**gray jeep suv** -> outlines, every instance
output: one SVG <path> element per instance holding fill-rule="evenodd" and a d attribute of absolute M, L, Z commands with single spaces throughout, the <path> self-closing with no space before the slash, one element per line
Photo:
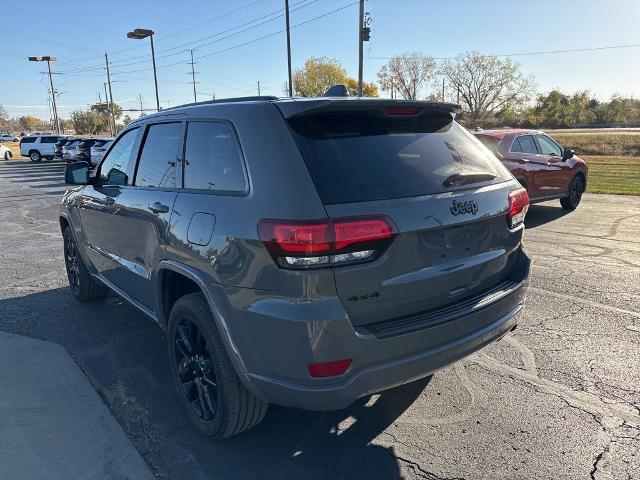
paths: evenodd
<path fill-rule="evenodd" d="M 256 97 L 199 103 L 169 109 L 126 125 L 92 176 L 85 162 L 67 165 L 66 182 L 78 186 L 65 192 L 60 212 L 67 272 L 73 295 L 82 301 L 97 299 L 110 289 L 157 323 L 166 333 L 171 372 L 181 403 L 201 433 L 217 438 L 229 437 L 255 425 L 264 417 L 268 403 L 314 410 L 342 409 L 360 397 L 424 377 L 498 339 L 516 327 L 515 316 L 523 308 L 530 261 L 521 244 L 528 202 L 527 193 L 488 149 L 454 120 L 457 106 L 441 103 L 336 97 L 296 98 Z"/>

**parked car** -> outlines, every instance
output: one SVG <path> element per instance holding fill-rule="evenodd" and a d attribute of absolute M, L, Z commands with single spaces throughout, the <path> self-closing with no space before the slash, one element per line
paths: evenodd
<path fill-rule="evenodd" d="M 521 184 L 526 187 L 531 203 L 559 199 L 562 207 L 568 210 L 574 210 L 580 202 L 583 193 L 586 189 L 588 176 L 588 168 L 586 162 L 580 158 L 570 149 L 564 149 L 548 135 L 541 131 L 529 130 L 499 129 L 501 130 L 484 130 L 473 132 L 504 164 Z"/>
<path fill-rule="evenodd" d="M 98 139 L 92 138 L 85 138 L 76 144 L 73 155 L 73 160 L 78 161 L 91 162 L 91 149 Z"/>
<path fill-rule="evenodd" d="M 17 142 L 21 139 L 20 138 L 12 134 L 8 134 L 4 133 L 6 134 L 0 134 L 0 142 L 4 141 L 5 142 Z"/>
<path fill-rule="evenodd" d="M 75 138 L 69 141 L 62 146 L 62 159 L 68 162 L 73 160 L 75 153 L 75 148 L 82 139 Z"/>
<path fill-rule="evenodd" d="M 34 162 L 40 162 L 44 158 L 50 160 L 54 158 L 55 150 L 55 144 L 64 136 L 56 135 L 36 135 L 34 136 L 26 136 L 20 139 L 20 154 L 23 156 L 28 157 Z"/>
<path fill-rule="evenodd" d="M 527 193 L 492 153 L 455 121 L 456 104 L 353 98 L 278 99 L 272 96 L 207 102 L 168 109 L 127 124 L 92 176 L 86 162 L 66 165 L 65 180 L 74 186 L 63 197 L 60 213 L 67 273 L 73 296 L 82 301 L 97 299 L 111 289 L 166 330 L 170 372 L 182 405 L 199 432 L 217 438 L 232 436 L 259 423 L 269 403 L 314 410 L 340 410 L 361 397 L 424 377 L 506 335 L 516 326 L 516 314 L 522 310 L 531 260 L 521 245 L 528 202 Z"/>
<path fill-rule="evenodd" d="M 8 161 L 12 158 L 12 154 L 11 150 L 7 147 L 1 144 L 0 145 L 0 158 L 1 158 Z"/>
<path fill-rule="evenodd" d="M 54 158 L 61 159 L 63 158 L 63 146 L 75 139 L 68 137 L 64 137 L 59 140 L 54 146 Z"/>
<path fill-rule="evenodd" d="M 113 142 L 113 138 L 103 139 L 97 140 L 91 148 L 90 153 L 90 161 L 91 165 L 95 166 L 99 164 L 103 157 L 106 152 L 109 148 Z"/>

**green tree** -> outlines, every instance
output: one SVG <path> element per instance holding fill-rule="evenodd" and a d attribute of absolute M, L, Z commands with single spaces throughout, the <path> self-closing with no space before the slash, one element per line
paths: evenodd
<path fill-rule="evenodd" d="M 293 72 L 293 87 L 294 95 L 306 97 L 321 96 L 333 85 L 341 84 L 346 86 L 352 96 L 357 94 L 357 81 L 349 76 L 338 60 L 325 57 L 310 57 L 305 63 L 303 68 L 298 69 Z M 372 84 L 363 82 L 363 94 L 367 96 L 377 96 L 377 87 Z"/>
<path fill-rule="evenodd" d="M 77 134 L 96 134 L 103 131 L 104 122 L 104 118 L 94 111 L 88 110 L 90 111 L 73 111 L 71 114 L 71 120 Z"/>
<path fill-rule="evenodd" d="M 110 107 L 109 103 L 105 102 L 103 103 L 98 103 L 91 105 L 90 110 L 102 116 L 106 117 L 110 116 Z M 117 104 L 113 102 L 113 112 L 116 119 L 119 119 L 122 115 L 123 111 L 121 107 Z"/>

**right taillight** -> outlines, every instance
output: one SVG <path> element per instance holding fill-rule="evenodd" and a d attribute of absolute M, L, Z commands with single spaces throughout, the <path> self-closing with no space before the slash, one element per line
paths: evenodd
<path fill-rule="evenodd" d="M 392 222 L 385 216 L 368 216 L 364 217 L 351 217 L 311 221 L 303 221 L 268 219 L 261 220 L 258 225 L 259 237 L 278 265 L 285 268 L 303 269 L 362 262 L 374 259 L 385 249 L 396 234 L 396 230 Z"/>
<path fill-rule="evenodd" d="M 509 201 L 509 209 L 507 217 L 510 229 L 512 229 L 523 223 L 530 204 L 529 197 L 526 189 L 522 188 L 509 193 L 508 197 Z"/>

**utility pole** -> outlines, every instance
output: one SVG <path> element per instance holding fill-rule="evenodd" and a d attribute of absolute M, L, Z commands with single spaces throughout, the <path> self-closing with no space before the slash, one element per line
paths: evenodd
<path fill-rule="evenodd" d="M 53 111 L 55 124 L 55 132 L 59 134 L 60 132 L 60 127 L 56 101 L 55 97 L 56 95 L 56 91 L 53 84 L 52 75 L 50 64 L 50 60 L 47 60 L 48 70 L 49 77 L 50 81 L 52 100 Z"/>
<path fill-rule="evenodd" d="M 113 101 L 111 84 L 109 64 L 108 55 L 105 51 L 105 61 L 106 65 L 107 79 L 109 91 L 109 99 L 108 97 L 110 115 L 111 119 L 110 126 L 113 137 L 116 133 L 116 128 L 115 115 L 113 105 Z M 111 123 L 114 125 L 111 127 Z"/>
<path fill-rule="evenodd" d="M 139 98 L 141 117 L 144 115 L 143 105 L 142 96 L 143 95 L 139 94 L 138 97 Z"/>
<path fill-rule="evenodd" d="M 58 116 L 57 111 L 57 107 L 55 98 L 56 94 L 56 91 L 53 84 L 50 62 L 58 60 L 56 56 L 32 56 L 27 58 L 30 61 L 38 62 L 45 61 L 47 62 L 49 79 L 50 79 L 50 83 L 52 103 L 52 107 L 55 125 L 55 133 L 60 133 L 60 125 Z"/>
<path fill-rule="evenodd" d="M 286 20 L 287 48 L 288 70 L 288 91 L 289 97 L 292 97 L 292 78 L 291 55 L 290 30 L 289 0 L 285 0 Z"/>
<path fill-rule="evenodd" d="M 261 96 L 260 83 L 260 81 L 257 81 L 258 95 L 259 96 Z"/>
<path fill-rule="evenodd" d="M 442 102 L 445 102 L 445 79 L 443 76 L 442 81 Z"/>
<path fill-rule="evenodd" d="M 195 66 L 193 55 L 193 49 L 191 49 L 190 52 L 191 60 L 190 65 L 191 63 L 191 68 L 192 80 L 193 88 L 194 102 L 197 102 L 196 86 L 195 75 L 194 64 Z"/>
<path fill-rule="evenodd" d="M 392 78 L 391 81 L 391 99 L 394 99 L 394 83 Z"/>
<path fill-rule="evenodd" d="M 364 24 L 364 0 L 360 0 L 359 7 L 359 26 L 358 30 L 359 34 L 359 53 L 358 76 L 358 89 L 357 93 L 358 97 L 362 96 L 363 70 L 363 46 L 364 38 L 363 34 Z"/>

